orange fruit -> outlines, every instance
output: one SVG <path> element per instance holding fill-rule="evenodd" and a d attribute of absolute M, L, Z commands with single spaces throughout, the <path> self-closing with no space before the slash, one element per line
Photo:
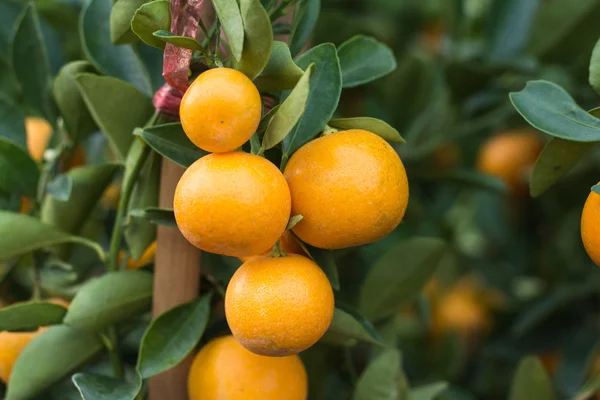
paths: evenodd
<path fill-rule="evenodd" d="M 304 217 L 292 230 L 303 241 L 316 247 L 328 249 L 338 249 L 370 243 L 376 241 L 393 231 L 403 218 L 408 203 L 409 191 L 407 176 L 403 164 L 395 151 L 385 140 L 370 132 L 362 130 L 349 130 L 330 134 L 312 141 L 303 146 L 293 154 L 286 167 L 284 173 L 289 185 L 292 197 L 292 215 L 300 214 Z"/>
<path fill-rule="evenodd" d="M 34 206 L 34 202 L 30 197 L 26 196 L 22 196 L 21 199 L 20 204 L 20 208 L 19 212 L 22 214 L 28 214 L 33 210 Z"/>
<path fill-rule="evenodd" d="M 231 336 L 226 336 L 211 341 L 202 348 L 193 361 L 188 377 L 188 393 L 191 400 L 306 400 L 308 393 L 307 375 L 303 363 L 297 355 L 285 357 L 266 357 L 254 354 L 245 349 Z"/>
<path fill-rule="evenodd" d="M 38 162 L 42 162 L 44 153 L 47 148 L 50 138 L 53 132 L 53 129 L 49 122 L 42 118 L 36 117 L 27 117 L 25 120 L 25 125 L 27 138 L 26 142 L 28 151 L 33 159 Z"/>
<path fill-rule="evenodd" d="M 279 240 L 280 249 L 284 252 L 288 254 L 296 254 L 300 255 L 307 256 L 302 247 L 298 242 L 291 232 L 286 230 Z M 243 262 L 244 262 L 257 255 L 252 256 L 238 257 Z M 268 250 L 260 255 L 267 256 L 272 250 Z"/>
<path fill-rule="evenodd" d="M 503 180 L 511 192 L 516 193 L 526 190 L 527 184 L 528 176 L 538 157 L 542 149 L 543 145 L 537 133 L 530 131 L 516 130 L 502 133 L 491 138 L 484 144 L 480 150 L 477 163 L 478 169 L 482 172 L 499 178 Z"/>
<path fill-rule="evenodd" d="M 139 269 L 150 264 L 154 262 L 156 251 L 157 244 L 154 240 L 142 254 L 140 258 L 136 260 L 129 258 L 126 265 L 126 269 L 130 269 L 132 270 Z M 121 261 L 125 254 L 122 251 L 119 256 L 119 261 Z"/>
<path fill-rule="evenodd" d="M 116 209 L 120 200 L 121 189 L 121 185 L 116 183 L 111 183 L 108 187 L 104 192 L 100 200 L 101 205 L 108 209 Z"/>
<path fill-rule="evenodd" d="M 262 157 L 242 152 L 210 154 L 199 159 L 186 170 L 176 188 L 174 199 L 174 212 L 178 227 L 187 240 L 197 247 L 208 252 L 238 257 L 260 254 L 272 248 L 283 233 L 289 220 L 291 203 L 289 188 L 281 172 L 270 162 Z"/>
<path fill-rule="evenodd" d="M 218 68 L 206 71 L 197 77 L 184 94 L 179 110 L 182 126 L 189 139 L 198 147 L 209 152 L 226 152 L 235 150 L 244 144 L 255 132 L 259 124 L 261 117 L 262 104 L 259 92 L 250 79 L 240 72 L 230 68 Z"/>
<path fill-rule="evenodd" d="M 589 256 L 594 262 L 596 265 L 600 266 L 600 195 L 592 191 L 590 191 L 582 211 L 580 228 L 581 232 L 582 241 Z"/>
<path fill-rule="evenodd" d="M 284 356 L 301 352 L 316 343 L 328 328 L 333 317 L 334 307 L 334 294 L 328 279 L 318 265 L 308 258 L 293 254 L 281 257 L 255 257 L 246 262 L 235 272 L 228 285 L 225 297 L 225 311 L 228 324 L 235 338 L 247 349 L 257 354 L 268 356 Z"/>

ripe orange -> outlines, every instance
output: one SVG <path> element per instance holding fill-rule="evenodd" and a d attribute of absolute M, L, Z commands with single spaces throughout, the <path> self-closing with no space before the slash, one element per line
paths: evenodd
<path fill-rule="evenodd" d="M 523 192 L 527 187 L 528 174 L 535 163 L 542 149 L 543 145 L 537 133 L 530 131 L 517 130 L 513 131 L 508 131 L 494 136 L 485 143 L 480 150 L 477 164 L 480 171 L 490 175 L 495 176 L 503 180 L 511 192 L 516 193 Z"/>
<path fill-rule="evenodd" d="M 291 232 L 286 230 L 279 240 L 280 249 L 284 252 L 288 254 L 296 254 L 300 255 L 307 256 L 302 247 L 298 242 Z M 247 256 L 238 258 L 243 262 L 247 262 L 246 261 L 255 256 Z M 272 250 L 268 250 L 260 255 L 267 256 Z"/>
<path fill-rule="evenodd" d="M 394 149 L 380 137 L 370 132 L 362 130 L 350 130 L 330 134 L 312 141 L 300 148 L 290 159 L 284 171 L 292 196 L 292 215 L 300 214 L 304 217 L 292 230 L 303 241 L 319 248 L 337 249 L 371 243 L 385 236 L 395 229 L 404 215 L 408 202 L 409 190 L 407 177 L 403 164 Z"/>
<path fill-rule="evenodd" d="M 234 336 L 245 348 L 257 354 L 268 356 L 285 356 L 303 351 L 318 341 L 328 328 L 333 317 L 334 307 L 334 294 L 328 279 L 318 265 L 308 258 L 293 254 L 281 257 L 254 257 L 242 265 L 235 273 L 229 283 L 225 297 L 225 309 L 227 321 Z"/>
<path fill-rule="evenodd" d="M 308 391 L 307 376 L 303 363 L 297 355 L 277 358 L 260 356 L 252 353 L 243 348 L 231 335 L 213 340 L 203 347 L 197 355 L 194 360 L 188 376 L 188 391 L 190 400 L 291 400 L 306 400 Z"/>
<path fill-rule="evenodd" d="M 25 124 L 27 139 L 27 148 L 31 156 L 36 162 L 42 162 L 44 153 L 47 148 L 53 129 L 49 122 L 42 118 L 36 117 L 27 117 L 25 120 Z"/>
<path fill-rule="evenodd" d="M 193 244 L 203 250 L 214 253 L 239 257 L 260 254 L 272 248 L 285 230 L 290 214 L 291 202 L 289 188 L 281 172 L 270 162 L 262 157 L 242 152 L 210 154 L 198 160 L 188 168 L 179 181 L 174 195 L 174 211 L 178 227 L 184 236 Z"/>
<path fill-rule="evenodd" d="M 116 183 L 111 183 L 108 187 L 104 192 L 100 200 L 101 205 L 108 209 L 116 209 L 120 200 L 121 190 L 121 185 Z"/>
<path fill-rule="evenodd" d="M 592 191 L 591 191 L 585 203 L 581 217 L 581 224 L 580 226 L 582 241 L 589 256 L 592 259 L 596 265 L 600 266 L 600 195 Z"/>
<path fill-rule="evenodd" d="M 190 140 L 201 149 L 211 152 L 224 152 L 233 151 L 249 140 L 256 130 L 260 121 L 262 105 L 259 92 L 250 79 L 240 72 L 229 68 L 219 68 L 206 71 L 197 77 L 187 90 L 182 99 L 180 107 L 180 116 L 183 129 Z"/>

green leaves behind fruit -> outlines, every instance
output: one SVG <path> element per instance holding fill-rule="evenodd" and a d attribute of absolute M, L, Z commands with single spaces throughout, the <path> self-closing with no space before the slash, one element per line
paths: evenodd
<path fill-rule="evenodd" d="M 54 81 L 53 88 L 53 96 L 64 120 L 66 131 L 73 142 L 77 142 L 78 139 L 96 129 L 96 125 L 89 112 L 80 93 L 76 80 L 76 76 L 81 73 L 94 71 L 93 66 L 86 61 L 73 61 L 63 66 Z"/>
<path fill-rule="evenodd" d="M 106 376 L 90 373 L 78 373 L 72 376 L 72 381 L 80 393 L 82 400 L 133 400 L 141 390 L 142 384 L 142 378 L 136 373 L 132 381 L 126 381 Z"/>
<path fill-rule="evenodd" d="M 368 318 L 372 320 L 378 320 L 394 314 L 401 309 L 402 305 L 414 297 L 431 277 L 446 253 L 447 247 L 445 242 L 436 238 L 416 237 L 399 243 L 378 259 L 369 271 L 361 289 L 359 304 L 360 311 Z"/>
<path fill-rule="evenodd" d="M 331 118 L 339 102 L 342 86 L 341 72 L 336 49 L 333 44 L 327 43 L 315 47 L 300 56 L 297 61 L 298 66 L 306 70 L 313 63 L 317 66 L 310 80 L 310 90 L 304 114 L 289 134 L 284 141 L 284 160 L 288 158 L 301 146 L 316 137 Z"/>
<path fill-rule="evenodd" d="M 210 313 L 210 295 L 206 295 L 193 301 L 174 308 L 162 314 L 155 320 L 151 324 L 146 331 L 142 340 L 138 360 L 137 368 L 143 378 L 148 378 L 170 369 L 179 363 L 193 350 L 200 340 L 207 325 Z"/>
<path fill-rule="evenodd" d="M 153 127 L 136 130 L 135 134 L 139 136 L 154 150 L 163 156 L 180 165 L 187 168 L 194 162 L 208 153 L 200 149 L 192 143 L 186 135 L 180 123 L 168 123 L 170 124 L 158 125 Z"/>
<path fill-rule="evenodd" d="M 302 49 L 308 40 L 317 22 L 321 7 L 321 0 L 304 0 L 296 7 L 294 13 L 292 21 L 292 25 L 289 42 L 292 55 L 297 55 Z"/>
<path fill-rule="evenodd" d="M 303 76 L 303 71 L 294 62 L 287 44 L 279 41 L 274 41 L 269 59 L 266 65 L 259 76 L 253 82 L 261 92 L 275 92 L 293 89 L 296 85 L 299 79 Z"/>
<path fill-rule="evenodd" d="M 169 31 L 171 19 L 169 4 L 169 0 L 156 0 L 144 4 L 137 9 L 131 21 L 131 29 L 139 38 L 147 44 L 162 50 L 165 46 L 165 41 L 155 37 L 153 33 L 157 31 Z"/>
<path fill-rule="evenodd" d="M 540 5 L 541 0 L 533 0 L 524 2 L 520 0 L 497 0 L 492 2 L 489 13 L 495 17 L 488 20 L 486 26 L 487 30 L 485 47 L 489 59 L 501 62 L 506 60 L 515 59 L 521 56 L 528 39 L 532 23 Z"/>
<path fill-rule="evenodd" d="M 110 34 L 111 42 L 116 45 L 132 43 L 138 40 L 138 36 L 134 34 L 131 28 L 132 20 L 136 12 L 145 2 L 145 0 L 117 0 L 112 7 L 110 15 Z"/>
<path fill-rule="evenodd" d="M 151 92 L 151 86 L 148 73 L 140 58 L 130 45 L 115 46 L 111 41 L 109 24 L 112 2 L 103 0 L 92 0 L 83 8 L 80 20 L 80 29 L 82 40 L 82 47 L 87 59 L 91 62 L 98 71 L 130 83 L 143 93 L 149 96 Z M 113 96 L 106 97 L 106 102 L 119 99 L 119 94 Z M 129 107 L 125 106 L 122 112 L 127 111 Z"/>
<path fill-rule="evenodd" d="M 244 25 L 244 43 L 241 58 L 235 65 L 237 69 L 253 80 L 261 73 L 267 64 L 271 54 L 273 42 L 273 32 L 269 16 L 259 0 L 240 0 L 241 15 Z"/>
<path fill-rule="evenodd" d="M 99 244 L 81 237 L 72 235 L 42 222 L 36 218 L 26 215 L 8 212 L 4 211 L 0 211 L 0 235 L 3 239 L 0 243 L 0 261 L 29 252 L 37 249 L 51 247 L 59 244 L 70 243 L 79 243 L 91 248 L 96 251 L 100 259 L 104 259 L 104 252 Z"/>
<path fill-rule="evenodd" d="M 49 329 L 38 336 L 24 349 L 15 362 L 8 384 L 6 400 L 20 400 L 32 398 L 84 364 L 102 350 L 103 346 L 99 338 L 96 334 L 79 330 L 68 326 L 60 325 Z"/>
<path fill-rule="evenodd" d="M 568 140 L 583 142 L 600 141 L 600 119 L 596 118 L 578 106 L 569 94 L 560 87 L 548 81 L 530 81 L 522 91 L 510 93 L 510 98 L 517 111 L 534 127 L 553 136 Z"/>
<path fill-rule="evenodd" d="M 88 281 L 79 291 L 73 300 L 63 323 L 77 328 L 96 331 L 143 312 L 151 306 L 153 274 L 138 270 L 127 270 L 108 273 L 99 278 Z"/>
<path fill-rule="evenodd" d="M 70 196 L 72 191 L 73 183 L 72 178 L 68 175 L 62 174 L 57 176 L 47 184 L 46 189 L 46 193 L 56 199 L 64 202 L 68 200 Z"/>
<path fill-rule="evenodd" d="M 151 99 L 131 85 L 116 78 L 100 76 L 85 73 L 77 76 L 77 83 L 84 99 L 96 123 L 107 136 L 113 148 L 121 160 L 125 159 L 129 148 L 134 138 L 133 132 L 136 127 L 143 126 L 153 113 L 154 109 Z"/>
<path fill-rule="evenodd" d="M 596 93 L 600 94 L 600 39 L 594 47 L 591 58 L 589 68 L 589 82 L 592 87 L 596 92 Z"/>
<path fill-rule="evenodd" d="M 41 326 L 46 326 L 56 324 L 60 324 L 67 310 L 61 305 L 48 302 L 38 301 L 29 301 L 31 302 L 18 303 L 4 308 L 0 310 L 0 331 L 18 331 L 35 330 Z"/>
<path fill-rule="evenodd" d="M 0 171 L 3 171 L 0 175 L 0 189 L 8 192 L 35 197 L 37 192 L 37 188 L 40 172 L 36 163 L 25 150 L 14 143 L 3 138 L 0 138 Z"/>
<path fill-rule="evenodd" d="M 392 72 L 397 66 L 396 60 L 393 53 L 389 47 L 374 38 L 362 35 L 357 35 L 342 43 L 338 48 L 338 53 L 342 74 L 343 87 L 353 87 L 373 81 Z"/>
<path fill-rule="evenodd" d="M 547 372 L 537 357 L 525 357 L 520 362 L 513 379 L 509 397 L 510 400 L 524 400 L 528 399 L 551 400 L 555 398 L 552 382 Z"/>
<path fill-rule="evenodd" d="M 385 122 L 376 118 L 366 117 L 359 117 L 355 118 L 346 118 L 333 120 L 329 121 L 328 125 L 341 130 L 356 129 L 362 129 L 373 133 L 381 137 L 388 142 L 396 142 L 405 143 L 405 141 L 397 130 Z"/>
<path fill-rule="evenodd" d="M 353 397 L 353 400 L 386 400 L 405 399 L 408 394 L 408 384 L 401 367 L 401 359 L 400 352 L 396 349 L 390 349 L 384 351 L 371 362 L 358 379 Z"/>
<path fill-rule="evenodd" d="M 189 37 L 185 36 L 181 36 L 173 35 L 170 31 L 161 30 L 153 33 L 153 37 L 166 43 L 170 43 L 174 45 L 179 47 L 188 49 L 201 51 L 205 52 L 206 51 L 202 45 L 194 38 Z"/>
<path fill-rule="evenodd" d="M 297 237 L 296 239 L 303 249 L 323 271 L 329 280 L 331 285 L 334 290 L 339 291 L 340 287 L 339 276 L 333 253 L 331 250 L 322 249 L 314 247 L 302 242 Z"/>
<path fill-rule="evenodd" d="M 0 97 L 0 139 L 5 139 L 15 144 L 21 148 L 26 150 L 26 135 L 24 122 L 25 116 L 21 108 L 7 99 Z"/>
<path fill-rule="evenodd" d="M 357 312 L 348 306 L 344 305 L 338 304 L 335 310 L 333 319 L 327 331 L 322 340 L 328 343 L 337 344 L 345 346 L 353 346 L 360 340 L 381 346 L 384 346 L 383 341 L 379 334 L 375 329 L 372 324 Z"/>
<path fill-rule="evenodd" d="M 434 400 L 445 391 L 448 387 L 448 383 L 444 382 L 436 382 L 428 384 L 423 385 L 410 389 L 408 396 L 408 400 Z"/>
<path fill-rule="evenodd" d="M 236 0 L 213 0 L 213 4 L 232 53 L 235 60 L 241 60 L 244 44 L 244 25 L 238 4 Z"/>
<path fill-rule="evenodd" d="M 135 218 L 143 218 L 155 224 L 173 227 L 177 226 L 175 219 L 174 213 L 173 209 L 167 209 L 155 207 L 150 207 L 143 209 L 134 209 L 130 211 L 129 215 Z"/>
<path fill-rule="evenodd" d="M 263 138 L 262 149 L 269 149 L 283 141 L 296 125 L 303 115 L 305 111 L 308 98 L 310 91 L 310 81 L 315 69 L 315 65 L 311 64 L 306 70 L 288 97 L 284 101 L 273 116 L 268 125 Z"/>
<path fill-rule="evenodd" d="M 21 94 L 27 109 L 27 114 L 42 116 L 53 124 L 55 119 L 55 113 L 51 98 L 51 74 L 50 65 L 39 18 L 34 3 L 29 3 L 25 8 L 19 22 L 13 39 L 12 60 L 16 78 L 21 88 Z"/>

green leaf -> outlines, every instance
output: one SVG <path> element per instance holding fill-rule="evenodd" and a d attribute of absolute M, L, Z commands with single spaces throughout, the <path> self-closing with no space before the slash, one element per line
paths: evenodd
<path fill-rule="evenodd" d="M 99 76 L 86 73 L 77 76 L 77 82 L 84 99 L 96 123 L 107 136 L 113 148 L 121 160 L 125 159 L 129 148 L 134 138 L 133 131 L 136 127 L 143 126 L 152 115 L 154 110 L 151 100 L 133 86 L 116 78 Z"/>
<path fill-rule="evenodd" d="M 61 305 L 48 302 L 30 301 L 31 302 L 18 303 L 4 308 L 0 310 L 0 331 L 18 331 L 35 330 L 40 327 L 56 324 L 60 324 L 67 310 Z"/>
<path fill-rule="evenodd" d="M 600 194 L 600 184 L 595 184 L 597 185 L 592 186 L 591 190 L 592 192 Z"/>
<path fill-rule="evenodd" d="M 577 392 L 573 399 L 574 400 L 579 400 L 592 399 L 594 394 L 600 392 L 600 373 L 597 373 L 585 382 Z"/>
<path fill-rule="evenodd" d="M 148 157 L 140 173 L 137 177 L 136 184 L 133 190 L 129 204 L 127 209 L 143 209 L 149 207 L 154 207 L 158 205 L 159 189 L 161 166 L 161 160 L 158 154 L 152 152 Z M 156 227 L 152 222 L 142 219 L 133 219 L 128 222 L 124 232 L 125 237 L 130 253 L 131 257 L 135 260 L 139 259 L 150 244 L 156 240 Z"/>
<path fill-rule="evenodd" d="M 435 382 L 428 384 L 419 386 L 411 389 L 408 394 L 408 400 L 434 400 L 438 398 L 438 396 L 445 392 L 448 387 L 448 382 Z"/>
<path fill-rule="evenodd" d="M 53 123 L 55 119 L 55 114 L 51 98 L 51 70 L 39 18 L 34 3 L 29 3 L 25 8 L 17 27 L 13 41 L 12 54 L 12 61 L 17 81 L 21 88 L 21 94 L 27 109 L 27 113 L 41 116 Z"/>
<path fill-rule="evenodd" d="M 553 136 L 564 139 L 582 142 L 600 141 L 600 119 L 596 118 L 578 106 L 566 91 L 553 83 L 546 81 L 530 81 L 522 91 L 510 93 L 510 98 L 517 111 L 534 127 Z"/>
<path fill-rule="evenodd" d="M 8 100 L 4 98 L 0 97 L 0 138 L 8 140 L 23 149 L 27 149 L 26 139 L 25 124 L 24 126 L 25 115 L 19 107 Z"/>
<path fill-rule="evenodd" d="M 151 86 L 148 73 L 141 60 L 130 45 L 115 46 L 111 43 L 109 22 L 112 2 L 108 0 L 92 0 L 83 8 L 80 20 L 80 29 L 83 51 L 89 61 L 101 72 L 130 83 L 147 96 L 151 94 Z M 119 99 L 119 94 L 109 97 L 105 101 Z M 127 105 L 123 110 L 127 110 Z"/>
<path fill-rule="evenodd" d="M 73 142 L 77 142 L 79 138 L 97 129 L 96 125 L 85 104 L 78 87 L 76 80 L 76 76 L 81 73 L 95 71 L 91 64 L 85 61 L 73 61 L 62 67 L 54 81 L 53 88 L 53 95 L 56 103 L 64 120 L 66 130 Z"/>
<path fill-rule="evenodd" d="M 294 226 L 303 219 L 303 216 L 301 215 L 293 215 L 288 222 L 287 227 L 286 225 L 286 230 L 290 230 L 293 229 Z"/>
<path fill-rule="evenodd" d="M 368 117 L 358 117 L 356 118 L 349 118 L 337 119 L 329 121 L 328 125 L 334 128 L 343 130 L 352 129 L 362 129 L 373 133 L 381 137 L 385 140 L 391 142 L 396 142 L 405 143 L 405 141 L 397 130 L 382 120 Z"/>
<path fill-rule="evenodd" d="M 141 130 L 136 130 L 135 134 L 141 136 L 144 141 L 154 150 L 163 156 L 180 165 L 187 168 L 194 162 L 208 153 L 200 149 L 191 142 L 185 133 L 180 123 L 168 123 L 170 124 L 159 125 Z"/>
<path fill-rule="evenodd" d="M 545 369 L 538 358 L 529 356 L 522 359 L 519 364 L 512 382 L 509 398 L 511 400 L 527 400 L 531 399 L 542 400 L 551 400 L 555 398 L 552 382 Z"/>
<path fill-rule="evenodd" d="M 451 183 L 466 188 L 488 191 L 502 195 L 506 193 L 506 184 L 499 178 L 470 169 L 456 168 L 448 170 L 437 170 L 430 172 L 423 173 L 418 175 L 415 174 L 415 178 L 435 182 Z"/>
<path fill-rule="evenodd" d="M 148 378 L 165 371 L 177 365 L 193 350 L 200 340 L 208 323 L 210 312 L 211 295 L 205 295 L 193 301 L 174 308 L 162 314 L 150 324 L 143 337 L 139 354 L 137 368 L 143 378 Z"/>
<path fill-rule="evenodd" d="M 145 209 L 134 209 L 130 211 L 129 215 L 135 218 L 143 218 L 148 220 L 155 224 L 173 227 L 177 226 L 175 219 L 174 213 L 173 209 L 167 209 L 155 207 L 149 207 Z"/>
<path fill-rule="evenodd" d="M 103 345 L 97 335 L 66 326 L 60 325 L 49 329 L 32 340 L 19 356 L 14 365 L 8 385 L 6 400 L 20 400 L 32 398 L 87 362 L 103 349 Z"/>
<path fill-rule="evenodd" d="M 338 48 L 338 53 L 342 75 L 343 87 L 353 87 L 361 85 L 377 79 L 391 73 L 397 66 L 396 60 L 391 49 L 374 38 L 362 35 L 357 35 L 342 43 Z"/>
<path fill-rule="evenodd" d="M 291 31 L 289 40 L 291 53 L 295 56 L 302 50 L 309 38 L 317 22 L 321 7 L 321 0 L 304 0 L 297 6 L 296 6 L 292 21 Z"/>
<path fill-rule="evenodd" d="M 338 305 L 335 310 L 333 319 L 323 339 L 327 342 L 339 343 L 343 345 L 356 343 L 355 341 L 360 340 L 381 346 L 384 346 L 382 339 L 371 323 L 350 307 Z"/>
<path fill-rule="evenodd" d="M 400 352 L 396 349 L 390 349 L 384 351 L 368 365 L 357 381 L 353 398 L 353 400 L 399 400 L 406 399 L 408 391 L 408 386 L 401 367 L 401 359 Z"/>
<path fill-rule="evenodd" d="M 594 47 L 591 58 L 589 68 L 589 82 L 592 87 L 596 92 L 598 94 L 600 94 L 600 41 L 599 39 Z"/>
<path fill-rule="evenodd" d="M 300 56 L 297 61 L 299 67 L 306 69 L 313 63 L 317 66 L 310 80 L 310 90 L 305 111 L 300 120 L 284 140 L 284 159 L 288 158 L 300 147 L 317 136 L 331 118 L 338 104 L 342 89 L 341 72 L 335 46 L 330 43 L 326 43 L 315 47 Z"/>
<path fill-rule="evenodd" d="M 157 31 L 169 31 L 171 19 L 169 4 L 169 0 L 155 0 L 147 3 L 141 6 L 135 13 L 131 22 L 131 29 L 139 38 L 147 44 L 162 50 L 165 46 L 165 42 L 152 34 Z"/>
<path fill-rule="evenodd" d="M 522 0 L 494 0 L 491 7 L 490 16 L 494 16 L 494 18 L 489 18 L 487 25 L 486 49 L 490 59 L 502 61 L 517 57 L 521 55 L 527 43 L 531 26 L 539 6 L 540 6 L 540 0 L 521 1 Z"/>
<path fill-rule="evenodd" d="M 170 43 L 178 47 L 194 50 L 202 51 L 206 51 L 202 45 L 194 38 L 189 37 L 185 36 L 179 36 L 175 35 L 168 31 L 160 30 L 153 33 L 153 37 L 166 43 Z"/>
<path fill-rule="evenodd" d="M 262 145 L 263 149 L 269 149 L 275 146 L 285 139 L 287 135 L 291 132 L 305 112 L 307 102 L 310 90 L 311 78 L 315 70 L 315 65 L 311 64 L 298 82 L 296 86 L 282 104 L 269 122 L 265 133 L 263 139 Z"/>
<path fill-rule="evenodd" d="M 72 381 L 80 393 L 82 400 L 134 400 L 142 387 L 142 380 L 138 373 L 135 374 L 135 379 L 130 382 L 106 376 L 90 373 L 78 373 L 72 376 Z"/>
<path fill-rule="evenodd" d="M 253 80 L 262 72 L 270 58 L 273 42 L 273 32 L 269 16 L 261 4 L 259 0 L 241 0 L 240 5 L 242 18 L 244 25 L 244 44 L 242 53 L 236 68 Z"/>
<path fill-rule="evenodd" d="M 421 290 L 423 286 L 431 277 L 445 255 L 447 248 L 446 243 L 436 238 L 416 237 L 401 242 L 392 248 L 375 262 L 364 281 L 361 290 L 359 303 L 361 312 L 368 318 L 372 320 L 379 320 L 391 315 L 400 310 L 404 303 L 410 300 Z"/>
<path fill-rule="evenodd" d="M 35 197 L 40 173 L 36 163 L 25 150 L 12 142 L 0 137 L 0 189 L 11 192 L 27 195 L 31 197 Z"/>
<path fill-rule="evenodd" d="M 261 92 L 276 92 L 293 89 L 296 85 L 298 81 L 303 75 L 303 71 L 293 61 L 289 48 L 286 43 L 274 40 L 271 53 L 267 63 L 260 75 L 253 82 Z"/>
<path fill-rule="evenodd" d="M 153 281 L 152 274 L 139 270 L 124 270 L 126 271 L 112 272 L 108 273 L 99 278 L 88 281 L 78 292 L 71 304 L 64 320 L 65 324 L 78 328 L 96 331 L 136 315 L 150 307 L 152 298 L 152 285 Z"/>
<path fill-rule="evenodd" d="M 96 251 L 100 259 L 104 259 L 104 252 L 99 244 L 81 237 L 71 235 L 52 226 L 43 223 L 36 218 L 27 215 L 8 212 L 4 211 L 0 211 L 0 237 L 4 238 L 0 242 L 0 260 L 4 260 L 16 256 L 38 249 L 54 246 L 58 244 L 69 243 L 77 243 L 82 244 Z"/>
<path fill-rule="evenodd" d="M 333 254 L 331 250 L 320 249 L 309 245 L 305 243 L 302 243 L 304 249 L 310 256 L 321 268 L 329 279 L 331 285 L 334 290 L 339 291 L 340 289 L 340 285 L 338 271 Z"/>
<path fill-rule="evenodd" d="M 24 3 L 4 1 L 0 3 L 0 49 L 11 49 L 17 24 L 22 14 Z M 0 92 L 5 93 L 8 98 L 16 98 L 20 89 L 16 80 L 11 58 L 11 52 L 5 50 L 0 53 Z"/>
<path fill-rule="evenodd" d="M 242 17 L 236 0 L 213 0 L 213 4 L 232 53 L 233 57 L 237 60 L 241 60 L 241 58 L 244 46 L 244 27 Z"/>
<path fill-rule="evenodd" d="M 46 189 L 47 194 L 53 197 L 58 200 L 65 202 L 68 201 L 72 191 L 73 186 L 73 182 L 72 178 L 68 175 L 61 174 L 57 176 L 51 181 L 47 184 Z"/>
<path fill-rule="evenodd" d="M 110 15 L 110 37 L 112 43 L 118 45 L 122 44 L 133 43 L 138 40 L 138 36 L 134 34 L 131 28 L 132 20 L 136 12 L 145 2 L 145 0 L 117 0 L 112 7 Z"/>

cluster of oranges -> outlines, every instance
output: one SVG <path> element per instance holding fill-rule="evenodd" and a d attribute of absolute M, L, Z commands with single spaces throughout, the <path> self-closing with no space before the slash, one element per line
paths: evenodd
<path fill-rule="evenodd" d="M 250 398 L 306 398 L 306 374 L 297 354 L 315 344 L 330 326 L 334 311 L 334 294 L 328 279 L 319 266 L 304 253 L 298 240 L 323 249 L 338 249 L 374 242 L 391 232 L 401 222 L 408 203 L 408 182 L 402 162 L 391 146 L 373 132 L 354 130 L 331 133 L 311 141 L 294 153 L 282 172 L 266 158 L 238 150 L 256 133 L 262 114 L 261 96 L 250 79 L 234 69 L 218 68 L 206 71 L 193 82 L 183 97 L 180 108 L 181 123 L 186 134 L 196 146 L 211 153 L 192 164 L 181 177 L 174 195 L 174 211 L 178 227 L 186 239 L 202 250 L 246 260 L 230 280 L 225 297 L 226 318 L 234 337 L 217 339 L 204 347 L 196 357 L 188 380 L 191 400 Z M 290 232 L 287 228 L 291 217 L 297 220 Z M 260 393 L 252 393 L 253 387 L 261 387 Z"/>

